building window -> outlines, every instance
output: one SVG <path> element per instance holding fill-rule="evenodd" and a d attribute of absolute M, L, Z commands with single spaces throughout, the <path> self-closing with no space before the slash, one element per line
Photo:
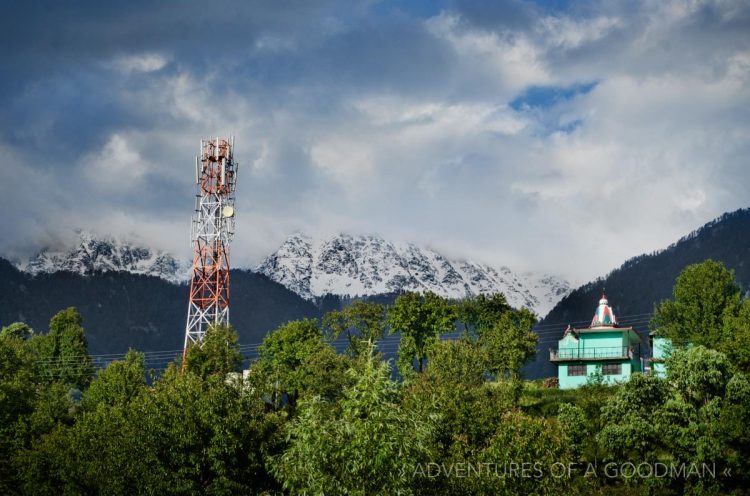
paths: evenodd
<path fill-rule="evenodd" d="M 580 364 L 578 365 L 568 365 L 568 376 L 585 376 L 587 372 L 587 366 L 584 364 Z"/>
<path fill-rule="evenodd" d="M 615 364 L 604 364 L 603 367 L 603 371 L 602 371 L 604 375 L 620 375 L 621 373 L 621 364 L 617 363 Z"/>

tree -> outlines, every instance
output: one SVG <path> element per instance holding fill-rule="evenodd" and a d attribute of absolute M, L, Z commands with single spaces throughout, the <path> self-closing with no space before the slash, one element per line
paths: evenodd
<path fill-rule="evenodd" d="M 488 360 L 487 352 L 477 344 L 467 339 L 461 339 L 456 341 L 438 341 L 432 344 L 429 352 L 430 360 L 423 374 L 423 381 L 435 384 L 448 384 L 452 386 L 464 385 L 468 387 L 474 387 L 481 386 L 485 381 L 485 372 L 487 368 Z"/>
<path fill-rule="evenodd" d="M 333 347 L 326 344 L 310 355 L 300 369 L 301 385 L 299 392 L 301 396 L 307 397 L 318 396 L 328 401 L 334 402 L 338 400 L 343 393 L 344 388 L 353 382 L 351 375 L 346 372 L 350 368 L 357 368 L 365 357 L 351 358 L 337 353 Z"/>
<path fill-rule="evenodd" d="M 285 395 L 291 407 L 295 407 L 298 398 L 307 392 L 311 394 L 322 394 L 327 396 L 340 394 L 343 384 L 343 359 L 335 354 L 335 350 L 324 341 L 321 328 L 315 320 L 306 319 L 287 323 L 268 334 L 259 349 L 259 360 L 257 366 L 261 368 L 268 377 L 270 382 L 276 385 L 276 403 L 280 401 L 279 395 Z"/>
<path fill-rule="evenodd" d="M 713 400 L 724 396 L 726 386 L 732 376 L 730 363 L 725 354 L 702 346 L 697 346 L 687 350 L 676 350 L 667 360 L 667 377 L 675 386 L 679 392 L 684 402 L 698 407 L 703 406 Z"/>
<path fill-rule="evenodd" d="M 383 337 L 387 331 L 386 314 L 386 307 L 378 303 L 365 302 L 357 300 L 342 310 L 328 312 L 323 319 L 323 327 L 330 340 L 336 339 L 345 333 L 348 341 L 347 352 L 353 356 L 359 355 L 368 349 L 368 343 L 375 343 Z"/>
<path fill-rule="evenodd" d="M 41 372 L 48 381 L 59 381 L 83 391 L 92 379 L 94 368 L 87 349 L 87 343 L 82 325 L 82 317 L 74 307 L 70 307 L 52 316 L 48 335 L 43 337 L 34 337 L 29 344 L 36 350 L 41 367 Z"/>
<path fill-rule="evenodd" d="M 496 293 L 488 296 L 481 294 L 472 298 L 467 298 L 461 301 L 456 305 L 457 309 L 457 318 L 464 326 L 465 333 L 476 338 L 483 331 L 491 328 L 498 323 L 503 315 L 513 310 L 502 293 Z"/>
<path fill-rule="evenodd" d="M 0 330 L 0 338 L 11 337 L 15 337 L 20 338 L 25 340 L 30 338 L 35 334 L 32 328 L 26 324 L 22 322 L 15 322 L 5 327 Z"/>
<path fill-rule="evenodd" d="M 88 410 L 94 410 L 100 403 L 111 406 L 118 405 L 126 405 L 138 395 L 144 391 L 146 383 L 145 368 L 145 355 L 130 349 L 122 361 L 115 361 L 109 364 L 106 369 L 100 371 L 90 386 L 84 394 L 82 404 Z"/>
<path fill-rule="evenodd" d="M 724 322 L 724 344 L 721 350 L 725 353 L 737 368 L 745 372 L 750 372 L 750 300 L 744 298 L 736 315 L 730 314 L 726 315 Z"/>
<path fill-rule="evenodd" d="M 191 344 L 186 352 L 185 365 L 187 371 L 197 374 L 204 378 L 217 374 L 224 377 L 230 372 L 237 371 L 242 363 L 242 355 L 239 347 L 237 332 L 229 325 L 216 325 L 209 327 L 201 342 Z"/>
<path fill-rule="evenodd" d="M 676 350 L 667 361 L 667 380 L 674 391 L 661 407 L 653 411 L 652 420 L 660 434 L 665 453 L 677 464 L 712 464 L 720 474 L 736 460 L 731 449 L 735 433 L 725 421 L 727 410 L 733 403 L 729 388 L 733 378 L 730 363 L 725 354 L 701 346 Z M 704 481 L 687 478 L 674 480 L 674 484 L 680 492 L 701 492 L 706 489 Z M 715 489 L 737 483 L 731 479 L 746 480 L 746 474 L 738 473 L 728 480 L 719 479 L 711 482 Z"/>
<path fill-rule="evenodd" d="M 440 334 L 451 332 L 455 329 L 456 312 L 447 300 L 431 292 L 421 294 L 409 292 L 399 296 L 388 312 L 388 321 L 392 334 L 399 332 L 401 336 L 397 360 L 398 368 L 404 379 L 413 375 L 415 362 L 417 372 L 422 372 L 427 359 L 429 347 L 439 339 Z"/>
<path fill-rule="evenodd" d="M 501 383 L 488 383 L 485 378 L 487 363 L 487 354 L 478 344 L 467 338 L 456 341 L 439 341 L 431 346 L 429 363 L 424 371 L 409 382 L 404 393 L 403 406 L 420 418 L 439 418 L 430 440 L 434 455 L 433 462 L 444 465 L 475 463 L 478 453 L 485 448 L 505 412 L 512 410 L 515 399 Z M 425 494 L 465 494 L 459 483 L 444 474 L 422 481 L 420 493 Z"/>
<path fill-rule="evenodd" d="M 69 385 L 58 381 L 48 382 L 40 379 L 38 372 L 38 356 L 32 344 L 43 337 L 37 335 L 27 341 L 18 335 L 10 334 L 0 340 L 0 492 L 7 494 L 17 493 L 21 483 L 19 469 L 24 466 L 20 461 L 22 452 L 38 439 L 60 425 L 69 425 L 73 422 L 77 412 L 77 405 L 72 401 Z"/>
<path fill-rule="evenodd" d="M 735 279 L 734 272 L 729 270 L 721 263 L 709 259 L 704 262 L 687 266 L 678 277 L 673 288 L 673 299 L 664 301 L 656 307 L 650 327 L 655 330 L 662 336 L 671 339 L 675 346 L 680 347 L 688 343 L 721 349 L 724 342 L 724 323 L 728 316 L 736 315 L 741 301 L 741 291 Z"/>
<path fill-rule="evenodd" d="M 143 447 L 143 417 L 119 405 L 111 407 L 102 403 L 98 408 L 79 418 L 74 425 L 57 424 L 47 433 L 34 440 L 31 448 L 19 452 L 17 464 L 22 480 L 24 493 L 45 495 L 62 494 L 98 494 L 105 493 L 114 495 L 135 494 L 148 483 L 149 472 L 159 465 L 153 453 Z"/>
<path fill-rule="evenodd" d="M 266 412 L 266 405 L 259 392 L 265 388 L 253 382 L 228 383 L 219 373 L 204 378 L 195 373 L 182 373 L 172 364 L 153 387 L 146 389 L 126 402 L 111 404 L 100 402 L 94 408 L 83 413 L 73 425 L 60 424 L 36 441 L 32 448 L 22 452 L 18 465 L 28 494 L 211 494 L 220 495 L 243 494 L 260 494 L 277 490 L 278 486 L 266 471 L 264 458 L 279 451 L 282 416 Z"/>
<path fill-rule="evenodd" d="M 647 462 L 656 460 L 661 446 L 661 431 L 654 421 L 654 412 L 661 407 L 671 395 L 666 381 L 654 375 L 644 375 L 639 373 L 633 375 L 630 380 L 619 387 L 602 409 L 603 429 L 597 434 L 597 439 L 606 451 L 609 458 L 619 461 Z"/>
<path fill-rule="evenodd" d="M 491 326 L 480 329 L 479 338 L 479 343 L 487 352 L 489 359 L 489 370 L 498 377 L 518 380 L 520 376 L 521 366 L 535 356 L 538 337 L 532 330 L 537 318 L 532 312 L 525 308 L 518 311 L 511 311 L 503 313 L 498 321 Z"/>
<path fill-rule="evenodd" d="M 415 467 L 429 458 L 428 441 L 434 423 L 428 418 L 423 418 L 403 409 L 399 401 L 399 386 L 390 379 L 390 366 L 369 358 L 362 370 L 350 369 L 349 373 L 356 377 L 356 382 L 347 388 L 338 408 L 318 397 L 308 399 L 300 403 L 300 415 L 288 426 L 289 445 L 282 455 L 272 459 L 272 471 L 282 482 L 285 490 L 292 494 L 321 494 L 382 495 L 411 493 Z"/>
<path fill-rule="evenodd" d="M 497 429 L 484 450 L 478 455 L 478 461 L 495 468 L 494 472 L 486 469 L 484 476 L 477 478 L 478 487 L 472 492 L 485 495 L 504 494 L 532 495 L 565 494 L 570 481 L 567 477 L 555 476 L 554 467 L 567 466 L 572 460 L 566 436 L 556 421 L 548 419 L 531 417 L 516 411 L 506 413 L 498 424 Z M 512 472 L 514 463 L 518 467 L 516 473 Z M 519 470 L 526 469 L 526 476 Z"/>
<path fill-rule="evenodd" d="M 728 452 L 727 463 L 734 475 L 733 481 L 738 488 L 748 487 L 750 480 L 750 430 L 748 426 L 750 422 L 750 379 L 743 372 L 734 375 L 727 384 L 723 408 L 721 414 L 721 424 L 719 430 L 727 440 Z"/>
<path fill-rule="evenodd" d="M 17 483 L 15 471 L 12 465 L 12 459 L 15 451 L 24 444 L 24 437 L 18 424 L 24 422 L 34 411 L 36 390 L 34 382 L 33 357 L 20 337 L 12 335 L 6 335 L 0 341 L 0 492 L 4 494 L 12 494 Z"/>
<path fill-rule="evenodd" d="M 586 452 L 587 442 L 591 437 L 591 431 L 584 412 L 582 408 L 576 405 L 568 403 L 563 403 L 559 405 L 558 420 L 565 434 L 571 453 L 575 460 L 580 461 Z"/>

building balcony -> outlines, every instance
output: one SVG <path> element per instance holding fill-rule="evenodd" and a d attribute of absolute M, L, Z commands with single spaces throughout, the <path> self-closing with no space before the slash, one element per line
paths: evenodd
<path fill-rule="evenodd" d="M 558 350 L 550 349 L 550 361 L 555 362 L 580 361 L 596 361 L 619 360 L 632 360 L 637 353 L 637 347 L 633 346 L 624 346 L 622 347 L 601 347 L 582 349 L 560 349 Z"/>

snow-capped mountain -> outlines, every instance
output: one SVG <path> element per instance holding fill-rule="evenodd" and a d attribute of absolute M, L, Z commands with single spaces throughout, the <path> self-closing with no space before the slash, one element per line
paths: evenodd
<path fill-rule="evenodd" d="M 190 266 L 188 262 L 176 259 L 168 253 L 137 245 L 133 242 L 111 237 L 96 237 L 83 230 L 72 247 L 58 251 L 46 249 L 42 250 L 30 259 L 19 261 L 16 264 L 21 270 L 33 274 L 67 271 L 85 275 L 100 271 L 120 271 L 157 276 L 172 282 L 179 283 L 188 280 Z"/>
<path fill-rule="evenodd" d="M 543 316 L 563 297 L 572 290 L 568 281 L 546 274 L 515 273 L 507 267 L 496 268 L 470 261 L 450 260 L 435 251 L 410 244 L 393 243 L 374 236 L 356 236 L 340 234 L 320 240 L 298 233 L 288 238 L 277 251 L 266 258 L 255 270 L 307 299 L 312 299 L 329 294 L 344 296 L 366 296 L 403 291 L 431 291 L 445 297 L 456 298 L 500 292 L 504 293 L 510 304 L 516 307 L 525 306 Z"/>
<path fill-rule="evenodd" d="M 465 260 L 450 260 L 435 251 L 410 244 L 390 242 L 378 237 L 340 234 L 325 239 L 315 240 L 303 234 L 295 234 L 288 238 L 276 252 L 268 256 L 255 270 L 310 301 L 327 294 L 349 297 L 368 296 L 405 291 L 432 291 L 442 296 L 454 298 L 503 292 L 512 306 L 530 308 L 542 317 L 561 299 L 571 291 L 570 283 L 555 276 L 514 272 L 506 267 L 494 268 L 487 265 Z M 176 258 L 169 253 L 146 247 L 141 243 L 107 236 L 101 238 L 81 230 L 74 244 L 62 249 L 43 249 L 30 259 L 15 262 L 21 270 L 33 274 L 67 271 L 87 275 L 95 272 L 120 271 L 157 276 L 174 283 L 184 283 L 189 279 L 190 261 Z"/>

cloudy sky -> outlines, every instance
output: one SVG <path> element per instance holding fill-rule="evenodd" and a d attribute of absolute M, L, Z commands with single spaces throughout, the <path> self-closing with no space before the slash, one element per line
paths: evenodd
<path fill-rule="evenodd" d="M 188 258 L 194 158 L 200 138 L 233 133 L 240 167 L 234 259 L 238 265 L 254 265 L 294 231 L 372 233 L 431 246 L 447 254 L 525 270 L 546 270 L 582 281 L 605 273 L 631 256 L 663 247 L 721 213 L 750 205 L 750 6 L 745 0 L 545 1 L 299 1 L 71 2 L 19 0 L 5 3 L 0 65 L 0 230 L 0 250 L 10 256 L 61 242 L 76 228 L 141 238 L 150 244 Z"/>

